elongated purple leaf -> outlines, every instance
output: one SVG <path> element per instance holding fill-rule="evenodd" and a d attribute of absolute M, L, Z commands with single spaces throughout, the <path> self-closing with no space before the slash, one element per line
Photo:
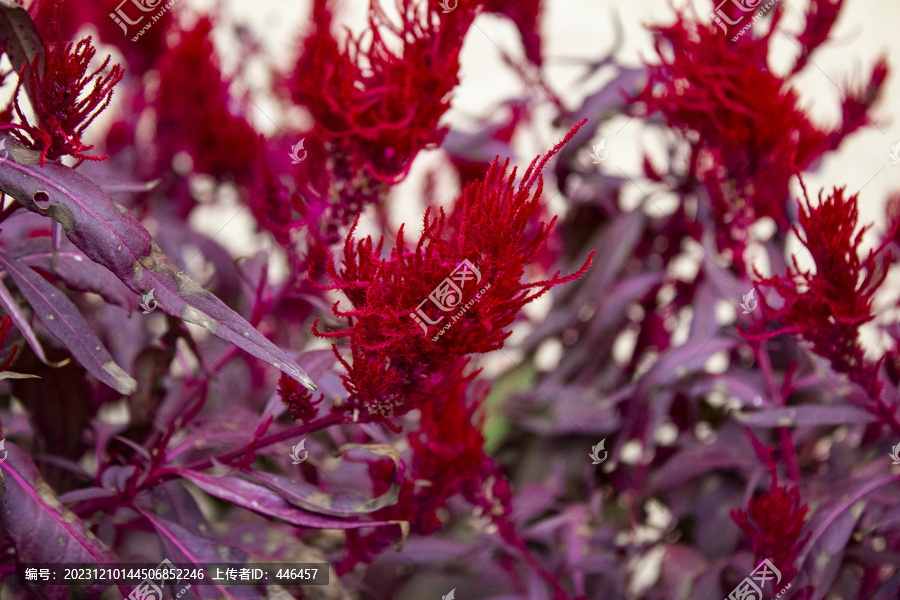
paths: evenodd
<path fill-rule="evenodd" d="M 703 340 L 689 340 L 680 346 L 669 350 L 638 380 L 636 394 L 642 395 L 648 393 L 653 386 L 666 385 L 683 372 L 689 372 L 698 368 L 712 355 L 723 350 L 729 350 L 737 344 L 733 340 L 722 338 Z"/>
<path fill-rule="evenodd" d="M 875 417 L 861 410 L 848 406 L 829 406 L 804 405 L 749 413 L 741 412 L 735 413 L 735 417 L 741 422 L 747 425 L 759 427 L 798 427 L 855 424 L 874 422 Z"/>
<path fill-rule="evenodd" d="M 199 565 L 224 562 L 217 552 L 214 542 L 195 535 L 179 525 L 161 518 L 139 505 L 136 509 L 155 527 L 166 552 L 166 558 L 175 563 L 188 563 Z M 232 586 L 227 590 L 210 578 L 207 585 L 191 587 L 195 592 L 203 598 L 226 598 L 230 600 L 252 599 L 258 597 L 250 587 Z M 231 556 L 229 560 L 243 562 L 246 557 Z"/>
<path fill-rule="evenodd" d="M 307 483 L 256 470 L 246 477 L 261 483 L 278 494 L 293 505 L 311 512 L 341 517 L 351 517 L 370 513 L 394 504 L 398 501 L 400 487 L 397 474 L 401 466 L 399 453 L 392 446 L 375 444 L 366 445 L 348 444 L 338 449 L 342 453 L 348 450 L 362 450 L 380 456 L 390 458 L 394 463 L 394 469 L 391 475 L 391 485 L 387 492 L 378 497 L 365 500 L 357 500 L 337 495 L 325 495 L 318 488 Z"/>
<path fill-rule="evenodd" d="M 6 442 L 5 449 L 8 453 L 6 460 L 0 463 L 1 482 L 0 495 L 0 534 L 11 541 L 15 547 L 16 559 L 21 562 L 68 563 L 118 563 L 116 557 L 95 538 L 80 519 L 61 504 L 55 493 L 41 477 L 38 470 L 27 453 L 14 444 Z M 55 596 L 52 588 L 42 587 L 41 598 L 68 598 L 68 592 L 63 589 L 61 596 Z"/>
<path fill-rule="evenodd" d="M 58 276 L 68 288 L 75 291 L 95 293 L 103 297 L 106 302 L 116 305 L 131 312 L 138 306 L 137 297 L 113 274 L 109 270 L 98 264 L 89 260 L 79 252 L 62 250 L 54 255 L 49 237 L 24 239 L 15 251 L 15 258 L 28 265 Z"/>
<path fill-rule="evenodd" d="M 204 328 L 218 337 L 273 365 L 310 389 L 315 391 L 315 384 L 287 353 L 273 344 L 244 319 L 174 265 L 153 241 L 148 231 L 126 208 L 112 201 L 102 189 L 75 171 L 61 164 L 49 162 L 43 167 L 37 166 L 38 158 L 34 153 L 18 145 L 10 138 L 1 138 L 13 145 L 9 159 L 0 164 L 0 191 L 7 193 L 32 212 L 49 217 L 61 223 L 68 237 L 87 257 L 109 269 L 136 294 L 143 294 L 152 290 L 160 308 L 167 313 Z"/>
<path fill-rule="evenodd" d="M 44 363 L 48 362 L 42 347 L 27 319 L 4 284 L 0 281 L 0 302 L 14 322 L 21 333 L 38 358 Z"/>
<path fill-rule="evenodd" d="M 62 342 L 80 364 L 98 379 L 124 395 L 128 395 L 134 392 L 137 386 L 136 381 L 116 364 L 76 307 L 66 298 L 64 294 L 29 267 L 0 252 L 0 263 L 9 273 L 16 283 L 20 291 L 50 332 Z"/>
<path fill-rule="evenodd" d="M 752 455 L 742 455 L 738 450 L 724 444 L 718 443 L 710 446 L 697 447 L 689 448 L 676 454 L 665 463 L 662 468 L 650 477 L 647 488 L 651 493 L 678 487 L 697 477 L 722 469 L 731 469 L 748 472 L 760 465 Z"/>
<path fill-rule="evenodd" d="M 237 477 L 229 476 L 215 476 L 182 469 L 175 469 L 179 474 L 190 481 L 209 494 L 253 511 L 279 518 L 299 526 L 326 529 L 351 529 L 363 527 L 394 525 L 403 525 L 395 521 L 353 521 L 319 515 L 293 506 L 273 490 Z"/>

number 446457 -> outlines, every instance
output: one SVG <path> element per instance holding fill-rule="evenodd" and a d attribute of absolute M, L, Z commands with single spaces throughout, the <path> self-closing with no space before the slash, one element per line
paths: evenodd
<path fill-rule="evenodd" d="M 304 580 L 316 578 L 317 568 L 306 568 L 302 569 L 279 569 L 276 575 L 276 579 L 297 579 Z"/>

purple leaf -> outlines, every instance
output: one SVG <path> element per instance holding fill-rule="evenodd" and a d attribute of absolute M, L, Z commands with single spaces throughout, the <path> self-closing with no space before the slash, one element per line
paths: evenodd
<path fill-rule="evenodd" d="M 311 512 L 335 516 L 351 517 L 370 513 L 398 502 L 400 485 L 397 476 L 400 465 L 400 456 L 392 446 L 372 444 L 368 445 L 348 444 L 338 449 L 342 453 L 347 450 L 362 450 L 381 456 L 389 457 L 394 463 L 394 469 L 391 476 L 391 485 L 388 491 L 380 496 L 367 500 L 354 500 L 344 497 L 340 498 L 323 494 L 318 488 L 307 483 L 260 471 L 254 471 L 248 478 L 259 482 L 275 492 L 293 505 Z"/>
<path fill-rule="evenodd" d="M 759 467 L 759 462 L 748 448 L 749 453 L 741 454 L 738 449 L 726 444 L 717 443 L 707 446 L 691 447 L 676 454 L 651 476 L 647 485 L 647 490 L 651 493 L 678 487 L 695 478 L 722 469 L 735 469 L 741 471 L 748 471 Z"/>
<path fill-rule="evenodd" d="M 161 518 L 138 504 L 136 508 L 155 528 L 166 552 L 166 558 L 175 563 L 188 563 L 198 565 L 227 562 L 244 562 L 245 556 L 230 556 L 228 561 L 223 560 L 216 550 L 215 542 L 193 534 L 181 526 Z M 246 599 L 251 600 L 260 596 L 249 586 L 232 586 L 228 591 L 211 579 L 208 584 L 201 586 L 193 586 L 193 590 L 202 597 L 217 598 L 226 598 L 230 600 Z M 215 588 L 218 592 L 214 596 L 210 586 Z"/>
<path fill-rule="evenodd" d="M 32 212 L 49 217 L 62 224 L 67 236 L 87 257 L 109 269 L 136 294 L 143 294 L 152 290 L 160 308 L 168 314 L 205 328 L 211 333 L 281 370 L 313 391 L 316 385 L 290 357 L 216 297 L 193 281 L 188 275 L 174 265 L 153 241 L 148 231 L 126 208 L 116 203 L 98 186 L 75 171 L 61 164 L 49 162 L 42 168 L 38 166 L 36 153 L 24 149 L 14 143 L 9 158 L 0 164 L 0 191 L 7 193 Z"/>
<path fill-rule="evenodd" d="M 0 0 L 0 42 L 12 65 L 13 69 L 17 71 L 26 63 L 30 64 L 37 54 L 44 52 L 44 45 L 40 35 L 34 23 L 25 8 L 10 0 Z"/>
<path fill-rule="evenodd" d="M 103 498 L 111 498 L 117 496 L 119 492 L 96 487 L 73 490 L 65 493 L 59 496 L 60 503 L 61 502 L 70 504 L 87 500 Z"/>
<path fill-rule="evenodd" d="M 403 529 L 405 524 L 395 521 L 353 521 L 324 516 L 294 507 L 275 491 L 237 477 L 229 476 L 214 476 L 182 469 L 172 469 L 211 495 L 259 513 L 279 518 L 299 526 L 323 529 L 351 529 L 365 527 L 392 525 L 400 525 Z"/>
<path fill-rule="evenodd" d="M 0 463 L 0 484 L 0 521 L 3 536 L 10 540 L 15 548 L 15 559 L 20 562 L 68 563 L 118 563 L 116 557 L 95 538 L 80 519 L 61 504 L 55 493 L 41 477 L 38 470 L 27 453 L 14 444 L 7 442 L 4 449 L 8 452 L 5 462 Z M 43 598 L 57 597 L 68 598 L 68 593 L 64 590 L 61 596 L 52 595 L 53 588 L 41 588 Z"/>
<path fill-rule="evenodd" d="M 0 264 L 9 272 L 22 294 L 50 332 L 60 340 L 80 364 L 99 380 L 125 396 L 134 392 L 137 386 L 136 381 L 116 364 L 79 311 L 62 292 L 30 268 L 0 252 Z"/>
<path fill-rule="evenodd" d="M 811 536 L 801 552 L 795 564 L 798 569 L 802 571 L 806 560 L 812 556 L 817 561 L 819 556 L 813 556 L 813 548 L 822 548 L 818 543 L 820 538 L 835 524 L 842 513 L 853 506 L 873 491 L 886 485 L 900 483 L 900 475 L 889 475 L 871 478 L 871 473 L 861 477 L 847 485 L 841 492 L 839 500 L 836 505 L 819 508 L 810 520 L 809 525 Z M 836 540 L 832 538 L 823 544 L 826 549 L 833 548 Z M 859 518 L 859 514 L 853 516 L 854 522 Z M 874 468 L 870 471 L 877 472 Z"/>
<path fill-rule="evenodd" d="M 0 302 L 6 310 L 8 314 L 38 358 L 45 364 L 48 362 L 41 345 L 30 325 L 27 319 L 2 281 L 0 279 Z"/>
<path fill-rule="evenodd" d="M 737 420 L 744 424 L 757 427 L 801 427 L 838 425 L 868 423 L 876 421 L 875 417 L 865 412 L 849 406 L 801 405 L 792 407 L 775 409 L 765 411 L 748 413 L 744 412 L 736 412 L 735 416 Z"/>
<path fill-rule="evenodd" d="M 95 293 L 103 297 L 106 302 L 116 305 L 130 312 L 137 308 L 137 298 L 117 277 L 104 267 L 87 259 L 79 252 L 60 251 L 54 255 L 49 237 L 24 239 L 15 252 L 15 258 L 30 266 L 35 267 L 59 277 L 68 288 L 75 291 Z"/>
<path fill-rule="evenodd" d="M 704 340 L 688 341 L 681 345 L 665 352 L 641 378 L 637 383 L 635 395 L 643 397 L 655 386 L 667 385 L 677 376 L 682 373 L 699 368 L 711 356 L 723 350 L 729 350 L 737 344 L 734 340 L 722 338 Z"/>

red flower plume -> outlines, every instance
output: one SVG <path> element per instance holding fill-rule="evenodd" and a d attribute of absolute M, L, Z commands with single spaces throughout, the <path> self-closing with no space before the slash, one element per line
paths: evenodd
<path fill-rule="evenodd" d="M 334 306 L 335 315 L 348 320 L 350 329 L 335 333 L 313 332 L 323 337 L 350 337 L 351 361 L 339 357 L 348 372 L 343 378 L 350 397 L 339 409 L 386 421 L 413 408 L 429 398 L 426 382 L 430 375 L 460 369 L 469 354 L 500 349 L 510 333 L 504 329 L 512 323 L 523 306 L 556 285 L 581 277 L 590 264 L 592 255 L 577 273 L 561 278 L 558 273 L 543 282 L 522 283 L 526 266 L 534 262 L 554 223 L 535 223 L 542 187 L 541 169 L 577 131 L 578 125 L 549 154 L 531 163 L 518 186 L 514 184 L 517 169 L 508 172 L 508 161 L 501 165 L 495 160 L 484 180 L 469 185 L 448 220 L 442 210 L 437 217 L 426 211 L 424 233 L 413 251 L 406 249 L 401 227 L 396 248 L 387 259 L 381 258 L 382 240 L 376 245 L 371 238 L 353 241 L 352 228 L 345 243 L 343 265 L 339 270 L 332 259 L 325 268 L 334 283 L 326 289 L 344 290 L 354 308 L 344 311 Z"/>
<path fill-rule="evenodd" d="M 313 31 L 303 42 L 302 54 L 287 85 L 294 101 L 307 107 L 317 123 L 331 138 L 337 163 L 346 163 L 344 169 L 350 179 L 361 169 L 378 180 L 394 181 L 404 176 L 417 152 L 441 142 L 447 129 L 437 124 L 449 106 L 449 95 L 458 82 L 459 54 L 464 36 L 476 13 L 475 2 L 463 2 L 447 15 L 440 14 L 435 3 L 422 4 L 408 0 L 398 0 L 397 7 L 401 20 L 398 25 L 390 21 L 376 1 L 372 2 L 369 11 L 369 27 L 364 35 L 341 44 L 332 35 L 332 10 L 327 0 L 316 0 L 312 12 Z M 394 41 L 400 44 L 399 50 L 394 50 Z"/>
<path fill-rule="evenodd" d="M 673 25 L 654 27 L 659 64 L 648 65 L 648 83 L 638 99 L 645 103 L 649 112 L 661 111 L 671 126 L 682 131 L 693 145 L 690 175 L 706 184 L 718 226 L 717 237 L 718 247 L 733 249 L 737 268 L 744 270 L 743 255 L 749 226 L 760 217 L 769 216 L 785 231 L 790 221 L 786 211 L 789 181 L 796 170 L 808 170 L 824 153 L 837 148 L 845 137 L 866 123 L 867 113 L 877 99 L 888 71 L 884 59 L 877 62 L 867 83 L 852 90 L 842 102 L 842 124 L 830 131 L 816 126 L 799 105 L 799 99 L 786 78 L 773 72 L 768 63 L 769 45 L 782 13 L 779 5 L 773 12 L 773 20 L 765 37 L 753 37 L 752 30 L 734 40 L 714 24 L 702 23 L 681 14 Z M 809 53 L 826 38 L 841 3 L 815 2 L 802 40 Z"/>
<path fill-rule="evenodd" d="M 742 510 L 732 511 L 731 515 L 733 520 L 749 537 L 758 562 L 768 558 L 782 574 L 783 581 L 791 581 L 797 573 L 794 563 L 801 549 L 809 539 L 810 533 L 800 541 L 800 537 L 808 507 L 806 504 L 800 505 L 800 497 L 797 488 L 784 486 L 776 487 L 774 478 L 769 492 L 764 493 L 750 501 L 748 513 Z"/>
<path fill-rule="evenodd" d="M 89 66 L 96 52 L 88 36 L 75 44 L 51 44 L 45 53 L 36 55 L 31 64 L 22 66 L 14 98 L 14 110 L 21 123 L 8 125 L 15 137 L 30 148 L 41 152 L 41 166 L 47 159 L 54 160 L 64 155 L 69 155 L 79 159 L 102 160 L 107 156 L 92 156 L 83 154 L 94 147 L 83 144 L 81 137 L 88 126 L 110 103 L 114 87 L 124 75 L 123 69 L 117 64 L 102 76 L 110 61 L 109 56 L 95 71 L 89 72 Z M 25 83 L 36 118 L 36 124 L 30 124 L 19 104 L 19 94 Z"/>
<path fill-rule="evenodd" d="M 844 374 L 864 388 L 874 401 L 880 399 L 882 386 L 878 379 L 879 364 L 866 360 L 859 339 L 860 326 L 874 319 L 873 308 L 874 296 L 885 278 L 890 257 L 876 258 L 890 239 L 861 258 L 859 250 L 863 235 L 872 226 L 867 226 L 856 232 L 858 218 L 857 195 L 845 197 L 845 188 L 836 188 L 824 201 L 820 192 L 818 206 L 812 206 L 804 186 L 805 204 L 798 202 L 800 209 L 799 219 L 804 235 L 795 226 L 794 231 L 812 256 L 816 266 L 814 273 L 801 269 L 793 256 L 794 269 L 785 276 L 760 278 L 763 285 L 773 287 L 785 301 L 785 305 L 770 315 L 784 324 L 780 330 L 759 336 L 744 334 L 748 337 L 766 338 L 785 333 L 798 334 L 811 343 L 814 353 L 830 360 L 835 370 Z"/>

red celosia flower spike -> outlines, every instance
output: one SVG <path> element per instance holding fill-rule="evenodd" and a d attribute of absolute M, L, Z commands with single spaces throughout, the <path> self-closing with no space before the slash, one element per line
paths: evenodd
<path fill-rule="evenodd" d="M 749 511 L 735 510 L 731 512 L 732 519 L 749 537 L 758 562 L 768 558 L 781 573 L 783 581 L 791 581 L 797 573 L 794 563 L 800 551 L 808 540 L 811 533 L 800 541 L 800 537 L 808 508 L 806 504 L 800 505 L 800 497 L 797 488 L 784 486 L 776 487 L 774 478 L 769 492 L 764 493 L 750 501 Z"/>
<path fill-rule="evenodd" d="M 7 126 L 16 138 L 31 148 L 41 152 L 41 166 L 48 158 L 54 160 L 64 155 L 69 155 L 82 160 L 103 160 L 106 156 L 91 156 L 83 153 L 93 148 L 80 141 L 87 126 L 110 104 L 114 87 L 125 74 L 120 65 L 114 65 L 105 75 L 101 75 L 110 63 L 109 57 L 90 74 L 88 70 L 96 51 L 88 37 L 75 44 L 51 44 L 43 55 L 37 55 L 30 65 L 23 65 L 15 94 L 14 109 L 21 123 Z M 37 120 L 37 124 L 31 125 L 19 106 L 19 93 L 25 82 Z"/>
<path fill-rule="evenodd" d="M 349 330 L 335 334 L 314 333 L 324 337 L 349 336 L 352 361 L 339 357 L 348 372 L 343 381 L 350 397 L 339 410 L 356 411 L 365 417 L 385 420 L 410 410 L 429 397 L 422 383 L 429 375 L 465 364 L 467 355 L 500 349 L 510 333 L 504 329 L 513 322 L 523 306 L 553 287 L 581 276 L 590 265 L 593 253 L 578 272 L 562 278 L 558 272 L 548 280 L 523 284 L 526 266 L 534 262 L 554 223 L 535 222 L 540 218 L 541 171 L 549 159 L 573 136 L 579 125 L 544 157 L 533 161 L 516 187 L 516 169 L 509 170 L 508 162 L 494 162 L 484 180 L 469 185 L 448 220 L 441 209 L 437 217 L 426 211 L 423 234 L 412 252 L 405 247 L 403 227 L 390 258 L 381 258 L 382 241 L 375 245 L 371 239 L 352 241 L 352 228 L 345 244 L 343 266 L 339 269 L 331 259 L 325 268 L 334 283 L 326 289 L 344 290 L 354 307 L 350 310 L 333 309 L 336 316 L 349 321 Z M 429 297 L 444 313 L 415 318 Z"/>
<path fill-rule="evenodd" d="M 836 188 L 824 201 L 820 192 L 818 206 L 812 206 L 804 186 L 805 204 L 801 202 L 799 220 L 805 234 L 793 229 L 812 256 L 816 266 L 815 273 L 802 270 L 793 256 L 794 270 L 786 276 L 763 278 L 756 272 L 763 285 L 773 287 L 785 301 L 784 306 L 771 314 L 785 325 L 782 329 L 763 335 L 744 335 L 751 338 L 762 339 L 785 333 L 796 333 L 811 343 L 813 352 L 830 360 L 835 369 L 863 387 L 874 400 L 880 399 L 882 385 L 878 380 L 880 362 L 872 363 L 866 360 L 859 339 L 859 330 L 862 325 L 874 319 L 873 302 L 876 293 L 886 276 L 890 255 L 877 260 L 887 241 L 861 258 L 859 251 L 863 236 L 871 225 L 855 232 L 858 220 L 857 195 L 845 197 L 845 188 Z"/>

